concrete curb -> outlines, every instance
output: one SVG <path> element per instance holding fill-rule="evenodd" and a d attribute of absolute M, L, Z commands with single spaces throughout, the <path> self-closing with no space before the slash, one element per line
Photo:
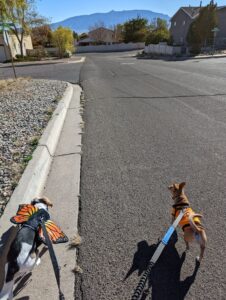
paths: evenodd
<path fill-rule="evenodd" d="M 215 55 L 203 56 L 177 56 L 179 57 L 173 56 L 147 56 L 149 55 L 141 57 L 137 56 L 136 57 L 137 59 L 157 60 L 175 61 L 195 60 L 210 59 L 226 58 L 226 55 Z"/>
<path fill-rule="evenodd" d="M 79 60 L 75 61 L 68 59 L 62 59 L 50 60 L 38 61 L 20 62 L 15 63 L 15 67 L 24 67 L 33 65 L 33 66 L 37 65 L 41 66 L 42 65 L 62 64 L 73 63 L 81 63 L 85 61 L 85 57 L 81 57 Z M 0 63 L 0 68 L 6 68 L 11 67 L 11 63 Z"/>
<path fill-rule="evenodd" d="M 17 187 L 13 193 L 0 220 L 0 232 L 1 234 L 7 230 L 11 224 L 9 220 L 12 215 L 15 214 L 19 204 L 24 203 L 30 203 L 31 199 L 39 195 L 42 191 L 44 187 L 49 172 L 53 157 L 60 135 L 65 119 L 67 111 L 71 101 L 73 93 L 73 89 L 72 85 L 68 83 L 68 86 L 65 92 L 45 130 L 41 138 L 37 147 L 32 156 L 32 160 L 30 161 L 23 174 L 21 178 Z"/>

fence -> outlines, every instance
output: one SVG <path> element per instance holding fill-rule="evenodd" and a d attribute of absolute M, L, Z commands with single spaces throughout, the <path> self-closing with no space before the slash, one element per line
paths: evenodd
<path fill-rule="evenodd" d="M 79 53 L 98 52 L 118 52 L 122 51 L 139 50 L 144 49 L 145 45 L 144 43 L 132 43 L 124 44 L 126 43 L 121 43 L 121 44 L 103 45 L 91 46 L 93 45 L 87 46 L 77 46 L 76 48 L 76 52 Z"/>
<path fill-rule="evenodd" d="M 58 54 L 58 48 L 54 47 L 45 47 L 44 49 L 48 54 L 50 56 L 57 56 Z"/>
<path fill-rule="evenodd" d="M 144 52 L 148 54 L 153 54 L 164 55 L 169 56 L 178 55 L 182 53 L 182 51 L 181 47 L 171 46 L 169 46 L 165 44 L 151 44 L 147 46 L 145 46 Z"/>

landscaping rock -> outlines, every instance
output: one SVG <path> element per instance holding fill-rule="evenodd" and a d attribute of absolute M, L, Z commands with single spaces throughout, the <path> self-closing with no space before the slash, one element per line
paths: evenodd
<path fill-rule="evenodd" d="M 40 137 L 59 101 L 62 97 L 67 87 L 67 83 L 59 81 L 24 79 L 20 79 L 17 81 L 12 81 L 0 85 L 0 217 L 27 164 L 32 157 L 32 153 L 35 149 L 38 143 Z"/>

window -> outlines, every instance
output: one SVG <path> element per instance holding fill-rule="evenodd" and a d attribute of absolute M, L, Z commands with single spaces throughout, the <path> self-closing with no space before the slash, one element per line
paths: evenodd
<path fill-rule="evenodd" d="M 184 19 L 183 24 L 184 27 L 186 23 L 186 22 Z"/>
<path fill-rule="evenodd" d="M 176 26 L 177 22 L 176 24 L 176 20 L 174 23 L 174 26 Z"/>
<path fill-rule="evenodd" d="M 184 38 L 182 36 L 180 39 L 181 44 L 182 43 L 184 42 Z"/>

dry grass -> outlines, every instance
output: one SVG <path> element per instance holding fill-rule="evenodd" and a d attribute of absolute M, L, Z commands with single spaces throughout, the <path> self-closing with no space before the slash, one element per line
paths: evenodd
<path fill-rule="evenodd" d="M 7 90 L 11 90 L 15 88 L 20 88 L 26 84 L 30 79 L 29 77 L 25 78 L 21 77 L 17 79 L 13 79 L 9 78 L 11 79 L 0 80 L 0 91 Z"/>
<path fill-rule="evenodd" d="M 75 274 L 78 274 L 76 273 L 82 274 L 83 272 L 82 268 L 80 266 L 76 265 L 74 269 L 71 271 Z"/>
<path fill-rule="evenodd" d="M 78 233 L 70 240 L 69 249 L 70 247 L 70 249 L 78 247 L 81 243 L 82 241 L 82 239 Z"/>

